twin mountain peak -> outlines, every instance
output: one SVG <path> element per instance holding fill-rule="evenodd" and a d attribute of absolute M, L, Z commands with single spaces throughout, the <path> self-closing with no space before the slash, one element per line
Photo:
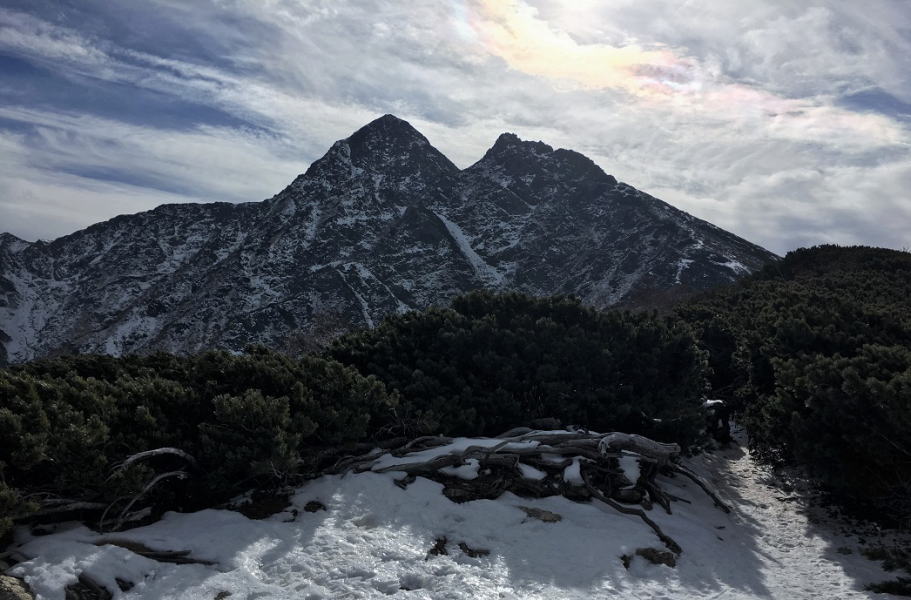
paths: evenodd
<path fill-rule="evenodd" d="M 374 326 L 386 315 L 438 305 L 470 290 L 518 291 L 537 296 L 569 293 L 596 307 L 645 304 L 667 295 L 701 290 L 733 280 L 777 258 L 772 253 L 622 183 L 581 154 L 504 133 L 477 163 L 461 171 L 407 122 L 387 114 L 340 141 L 275 197 L 262 202 L 165 205 L 144 213 L 121 216 L 49 242 L 31 243 L 0 233 L 0 362 L 18 362 L 63 352 L 141 353 L 162 350 L 185 353 L 211 348 L 238 350 L 253 342 L 281 348 L 295 332 L 307 332 L 329 319 L 349 327 Z"/>

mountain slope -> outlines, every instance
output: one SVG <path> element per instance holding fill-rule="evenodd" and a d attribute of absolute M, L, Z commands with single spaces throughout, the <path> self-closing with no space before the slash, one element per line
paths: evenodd
<path fill-rule="evenodd" d="M 265 202 L 165 205 L 148 212 L 118 217 L 53 241 L 29 243 L 4 233 L 0 238 L 0 361 L 16 362 L 67 351 L 122 353 L 162 350 L 190 352 L 210 347 L 239 349 L 254 341 L 280 347 L 292 331 L 307 330 L 325 315 L 338 315 L 353 326 L 372 326 L 385 315 L 436 304 L 473 289 L 518 290 L 534 295 L 573 294 L 600 308 L 670 289 L 702 289 L 728 282 L 776 258 L 771 253 L 617 181 L 581 154 L 503 134 L 479 162 L 461 171 L 406 122 L 386 114 L 336 144 L 284 190 Z"/>

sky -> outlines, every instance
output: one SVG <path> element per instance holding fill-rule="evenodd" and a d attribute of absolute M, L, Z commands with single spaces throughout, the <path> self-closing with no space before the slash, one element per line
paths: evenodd
<path fill-rule="evenodd" d="M 28 240 L 52 239 L 105 219 L 173 202 L 256 201 L 273 196 L 337 141 L 385 112 L 407 119 L 461 168 L 476 162 L 502 131 L 582 152 L 619 179 L 778 253 L 818 243 L 865 244 L 901 249 L 911 247 L 911 5 L 908 1 L 676 0 L 160 0 L 113 2 L 106 0 L 3 0 L 0 4 L 0 229 Z"/>

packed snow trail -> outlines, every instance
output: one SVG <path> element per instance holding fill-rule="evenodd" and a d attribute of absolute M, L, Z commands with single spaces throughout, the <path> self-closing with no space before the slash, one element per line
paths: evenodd
<path fill-rule="evenodd" d="M 11 573 L 25 578 L 40 598 L 64 600 L 64 588 L 84 571 L 123 600 L 172 598 L 210 600 L 230 592 L 232 599 L 351 599 L 358 598 L 449 599 L 547 599 L 631 598 L 635 599 L 868 598 L 864 584 L 894 577 L 857 554 L 857 539 L 838 535 L 811 521 L 794 502 L 775 499 L 783 493 L 762 483 L 767 474 L 738 446 L 687 461 L 688 465 L 713 483 L 735 512 L 721 513 L 697 486 L 681 477 L 662 480 L 662 487 L 683 500 L 673 503 L 673 516 L 655 508 L 649 515 L 684 548 L 675 569 L 633 556 L 627 569 L 621 557 L 642 548 L 663 548 L 653 532 L 636 517 L 623 515 L 598 502 L 577 504 L 561 496 L 538 499 L 520 498 L 508 493 L 497 499 L 454 504 L 441 494 L 442 484 L 420 478 L 403 490 L 392 484 L 398 473 L 325 476 L 298 489 L 288 509 L 265 520 L 251 520 L 236 512 L 212 509 L 188 514 L 170 513 L 153 525 L 114 534 L 99 534 L 79 525 L 64 526 L 54 534 L 34 538 L 20 530 L 21 554 L 37 557 L 16 566 Z M 191 557 L 216 563 L 180 565 L 159 563 L 107 542 L 127 540 L 160 550 L 188 550 Z M 529 507 L 561 515 L 559 522 L 547 522 L 531 517 Z M 444 537 L 446 554 L 434 555 L 428 552 Z M 136 583 L 130 591 L 120 591 L 116 578 Z M 316 500 L 326 508 L 309 513 L 304 507 Z M 490 553 L 473 557 L 459 546 Z M 850 548 L 853 554 L 838 553 L 838 548 Z"/>
<path fill-rule="evenodd" d="M 826 510 L 780 488 L 775 482 L 775 477 L 768 467 L 756 463 L 747 453 L 744 436 L 741 431 L 736 446 L 700 457 L 706 477 L 734 508 L 734 520 L 744 541 L 751 540 L 761 564 L 765 584 L 770 598 L 883 598 L 892 596 L 862 591 L 865 584 L 896 578 L 897 574 L 884 572 L 878 564 L 860 555 L 861 541 L 873 542 L 868 528 L 856 536 L 846 532 L 856 528 L 850 522 L 829 517 Z M 718 598 L 738 597 L 723 595 Z"/>

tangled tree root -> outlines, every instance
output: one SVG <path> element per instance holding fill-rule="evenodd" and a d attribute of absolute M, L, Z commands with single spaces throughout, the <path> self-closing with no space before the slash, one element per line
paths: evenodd
<path fill-rule="evenodd" d="M 676 555 L 682 552 L 680 545 L 666 534 L 646 513 L 656 504 L 671 515 L 671 503 L 680 499 L 662 490 L 657 479 L 659 474 L 680 474 L 694 481 L 724 513 L 731 511 L 696 474 L 679 464 L 680 447 L 675 444 L 665 444 L 637 435 L 618 433 L 601 434 L 585 431 L 536 431 L 525 428 L 517 428 L 502 434 L 493 445 L 480 444 L 462 448 L 445 449 L 454 439 L 441 436 L 420 437 L 386 451 L 375 451 L 356 457 L 346 457 L 338 461 L 329 473 L 400 472 L 405 475 L 394 483 L 404 489 L 419 476 L 443 483 L 443 494 L 455 502 L 496 498 L 506 491 L 527 497 L 562 495 L 577 501 L 598 501 L 624 514 L 638 517 L 651 528 L 666 547 Z M 636 481 L 630 481 L 619 461 L 624 458 L 638 462 L 639 474 Z M 472 478 L 461 478 L 453 469 L 472 468 L 477 475 Z M 417 454 L 434 450 L 426 460 L 417 460 Z M 402 460 L 390 462 L 389 455 Z"/>

